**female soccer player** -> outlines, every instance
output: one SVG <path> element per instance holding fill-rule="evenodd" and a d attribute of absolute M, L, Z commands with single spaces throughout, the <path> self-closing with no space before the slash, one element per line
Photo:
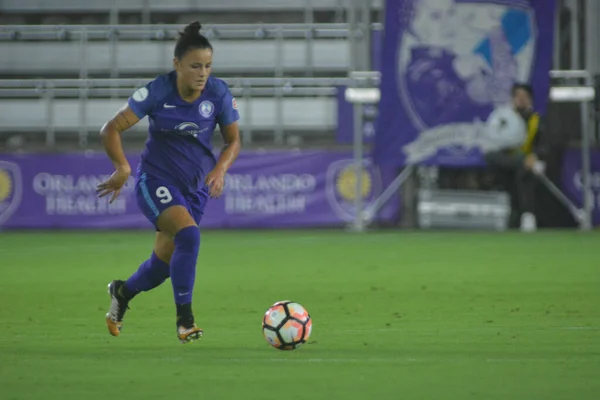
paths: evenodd
<path fill-rule="evenodd" d="M 186 343 L 200 338 L 204 332 L 196 326 L 192 310 L 192 294 L 194 286 L 196 265 L 200 244 L 200 233 L 198 225 L 209 197 L 218 197 L 223 190 L 225 174 L 238 155 L 241 146 L 237 121 L 239 117 L 235 100 L 224 82 L 211 76 L 213 49 L 207 38 L 200 34 L 201 23 L 193 22 L 186 27 L 176 43 L 174 53 L 174 71 L 158 77 L 135 92 L 113 118 L 104 125 L 100 133 L 104 147 L 116 170 L 107 181 L 98 186 L 99 197 L 112 194 L 111 202 L 116 198 L 132 171 L 122 149 L 120 134 L 134 125 L 146 115 L 149 119 L 149 135 L 137 170 L 135 187 L 138 205 L 145 216 L 153 223 L 157 231 L 153 251 L 149 259 L 143 262 L 135 273 L 125 281 L 115 280 L 108 285 L 112 304 L 105 318 L 110 334 L 119 336 L 123 319 L 129 303 L 139 292 L 152 290 L 171 277 L 177 315 L 176 324 L 179 341 Z M 217 123 L 226 142 L 218 161 L 212 151 L 211 139 Z"/>

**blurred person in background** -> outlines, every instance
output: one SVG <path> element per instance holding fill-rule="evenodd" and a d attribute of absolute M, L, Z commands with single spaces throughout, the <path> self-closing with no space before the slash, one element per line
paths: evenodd
<path fill-rule="evenodd" d="M 512 101 L 509 106 L 495 110 L 488 120 L 488 126 L 493 127 L 495 139 L 498 144 L 495 148 L 485 154 L 485 162 L 503 182 L 511 197 L 512 215 L 512 226 L 518 224 L 523 232 L 532 232 L 537 230 L 537 224 L 535 214 L 535 198 L 536 180 L 535 175 L 544 173 L 544 163 L 539 159 L 543 150 L 539 144 L 541 128 L 540 115 L 533 110 L 534 94 L 531 85 L 522 83 L 517 83 L 513 85 L 511 93 Z"/>

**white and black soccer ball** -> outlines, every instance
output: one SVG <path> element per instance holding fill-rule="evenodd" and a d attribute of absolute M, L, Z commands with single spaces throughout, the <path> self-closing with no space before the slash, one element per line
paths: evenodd
<path fill-rule="evenodd" d="M 292 301 L 279 301 L 271 306 L 264 315 L 262 323 L 263 334 L 267 342 L 272 346 L 280 350 L 291 350 L 296 349 L 306 342 L 310 338 L 312 327 L 312 320 L 307 310 L 301 305 Z"/>

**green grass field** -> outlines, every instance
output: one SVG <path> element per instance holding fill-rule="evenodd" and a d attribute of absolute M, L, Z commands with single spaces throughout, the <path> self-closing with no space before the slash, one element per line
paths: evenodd
<path fill-rule="evenodd" d="M 343 232 L 247 232 L 204 232 L 195 290 L 195 311 L 198 324 L 206 330 L 203 340 L 191 345 L 180 345 L 176 337 L 170 280 L 153 292 L 141 294 L 131 303 L 120 338 L 108 335 L 103 319 L 110 302 L 105 285 L 114 278 L 127 278 L 149 254 L 153 232 L 95 233 L 0 233 L 0 399 L 163 399 L 359 399 L 570 399 L 600 399 L 600 235 L 574 232 L 543 232 L 535 235 L 478 233 L 428 233 L 384 232 L 359 235 Z M 275 300 L 297 300 L 309 310 L 314 322 L 311 341 L 297 351 L 285 352 L 272 349 L 262 337 L 260 326 L 263 313 Z"/>

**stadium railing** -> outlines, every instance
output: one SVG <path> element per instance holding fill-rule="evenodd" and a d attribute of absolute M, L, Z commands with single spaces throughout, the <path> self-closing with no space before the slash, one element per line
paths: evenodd
<path fill-rule="evenodd" d="M 181 25 L 84 25 L 50 26 L 6 25 L 0 27 L 0 70 L 3 77 L 91 77 L 107 77 L 114 78 L 156 74 L 171 68 L 173 44 Z M 369 30 L 381 29 L 381 24 L 371 24 L 366 30 L 345 24 L 239 24 L 207 25 L 202 31 L 212 41 L 216 49 L 214 57 L 215 73 L 231 76 L 237 74 L 279 77 L 292 74 L 304 76 L 344 76 L 356 67 L 356 60 L 368 59 L 370 46 L 368 42 Z M 352 48 L 359 49 L 362 53 L 358 58 Z"/>
<path fill-rule="evenodd" d="M 266 11 L 279 10 L 332 9 L 352 6 L 354 0 L 221 0 L 217 1 L 195 0 L 127 0 L 96 2 L 81 0 L 56 0 L 50 1 L 28 0 L 3 0 L 0 6 L 0 10 L 6 12 L 40 12 L 59 11 L 82 12 L 109 12 L 115 9 L 123 11 L 142 11 L 147 10 L 159 12 L 183 11 L 198 10 L 196 11 L 231 10 L 229 9 Z M 381 8 L 384 0 L 360 0 L 369 2 L 372 7 Z"/>
<path fill-rule="evenodd" d="M 8 134 L 27 133 L 37 133 L 44 136 L 45 145 L 51 147 L 55 145 L 57 133 L 76 138 L 80 147 L 86 147 L 91 134 L 96 135 L 102 124 L 116 112 L 135 89 L 147 83 L 147 79 L 10 79 L 0 81 L 0 133 Z M 242 138 L 245 144 L 253 144 L 256 132 L 268 132 L 272 145 L 284 145 L 291 134 L 302 139 L 311 136 L 327 136 L 333 141 L 336 124 L 337 103 L 335 96 L 339 88 L 350 85 L 350 78 L 226 78 L 233 94 L 237 97 L 241 116 L 240 122 Z M 147 124 L 147 118 L 131 129 L 133 133 L 145 135 Z"/>

